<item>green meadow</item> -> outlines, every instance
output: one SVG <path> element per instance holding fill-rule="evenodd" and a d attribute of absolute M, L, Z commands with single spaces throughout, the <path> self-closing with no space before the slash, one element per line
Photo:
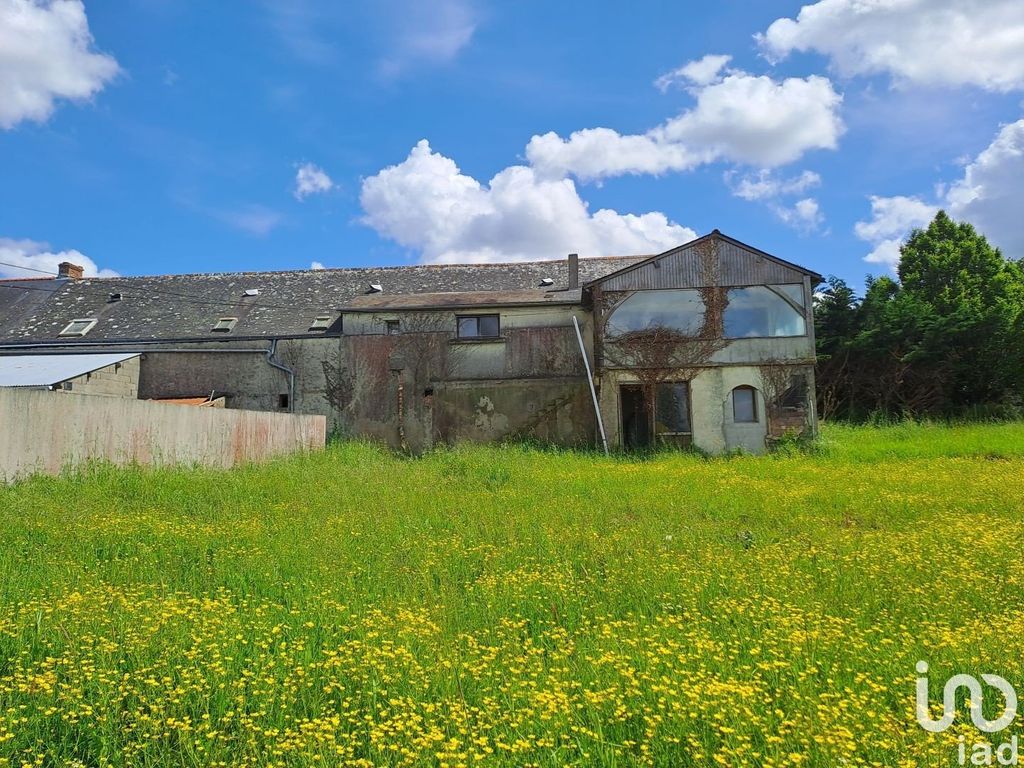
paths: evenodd
<path fill-rule="evenodd" d="M 324 452 L 231 471 L 93 467 L 58 478 L 37 477 L 0 490 L 0 766 L 821 766 L 956 766 L 958 741 L 1000 743 L 1021 732 L 1017 722 L 1001 733 L 981 734 L 962 706 L 954 725 L 941 735 L 928 733 L 915 722 L 915 663 L 928 661 L 933 717 L 941 714 L 941 686 L 952 673 L 998 673 L 1024 691 L 1024 424 L 954 426 L 905 424 L 885 428 L 829 426 L 813 451 L 706 459 L 682 453 L 613 457 L 512 446 L 459 448 L 408 459 L 367 444 L 339 443 Z M 998 715 L 1002 700 L 990 689 L 985 713 Z"/>

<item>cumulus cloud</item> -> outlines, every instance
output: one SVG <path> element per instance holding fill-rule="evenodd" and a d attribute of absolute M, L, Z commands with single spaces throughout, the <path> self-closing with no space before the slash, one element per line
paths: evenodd
<path fill-rule="evenodd" d="M 854 232 L 857 237 L 871 244 L 874 248 L 864 259 L 868 263 L 882 265 L 895 272 L 900 257 L 899 248 L 903 241 L 912 229 L 927 226 L 939 208 L 935 205 L 929 204 L 916 197 L 900 196 L 885 197 L 881 196 L 870 196 L 871 220 L 857 222 L 854 227 Z"/>
<path fill-rule="evenodd" d="M 739 176 L 735 171 L 726 172 L 724 176 L 726 182 L 735 196 L 751 201 L 766 200 L 788 195 L 798 195 L 813 187 L 820 185 L 821 179 L 817 173 L 806 170 L 797 176 L 788 178 L 779 177 L 766 168 L 756 173 Z"/>
<path fill-rule="evenodd" d="M 1021 213 L 1024 209 L 1024 189 L 1020 181 L 1024 176 L 1024 118 L 1002 127 L 990 144 L 965 166 L 963 176 L 946 188 L 940 187 L 933 204 L 916 197 L 871 197 L 872 219 L 856 223 L 854 231 L 859 238 L 873 244 L 873 249 L 864 260 L 895 269 L 899 258 L 899 246 L 913 228 L 926 226 L 940 207 L 944 207 L 953 218 L 970 222 L 1009 258 L 1024 259 L 1024 231 L 1020 224 Z"/>
<path fill-rule="evenodd" d="M 24 239 L 19 240 L 0 237 L 0 268 L 0 277 L 44 277 L 44 273 L 56 275 L 60 262 L 70 262 L 83 267 L 85 277 L 115 277 L 118 273 L 108 269 L 99 269 L 94 261 L 77 250 L 53 251 L 48 243 Z"/>
<path fill-rule="evenodd" d="M 24 120 L 46 121 L 55 109 L 55 102 L 61 99 L 78 100 L 89 99 L 103 88 L 120 70 L 114 57 L 95 51 L 83 3 L 79 0 L 0 0 L 0 128 L 10 129 Z"/>
<path fill-rule="evenodd" d="M 556 258 L 570 252 L 592 255 L 656 253 L 694 238 L 694 231 L 670 221 L 663 213 L 623 214 L 605 208 L 591 213 L 570 178 L 543 178 L 528 166 L 513 166 L 500 171 L 485 185 L 460 171 L 454 160 L 431 150 L 427 140 L 420 141 L 404 161 L 364 180 L 360 197 L 364 213 L 363 222 L 385 237 L 421 252 L 426 262 L 507 261 Z"/>
<path fill-rule="evenodd" d="M 550 178 L 571 174 L 584 181 L 626 174 L 653 174 L 686 170 L 718 159 L 768 169 L 795 161 L 812 149 L 834 149 L 844 128 L 838 113 L 842 98 L 825 77 L 789 78 L 781 81 L 734 70 L 715 82 L 689 89 L 696 100 L 695 106 L 642 135 L 623 135 L 609 128 L 583 129 L 564 139 L 554 133 L 533 137 L 526 148 L 527 159 L 538 172 Z"/>
<path fill-rule="evenodd" d="M 946 196 L 950 214 L 955 218 L 969 221 L 985 235 L 1009 257 L 1024 258 L 1024 229 L 1021 222 L 1021 215 L 1024 209 L 1024 118 L 1002 128 L 990 145 L 965 167 L 964 176 L 949 188 Z"/>
<path fill-rule="evenodd" d="M 734 196 L 746 200 L 764 203 L 785 224 L 803 232 L 808 232 L 818 229 L 824 222 L 824 216 L 816 199 L 812 197 L 805 197 L 790 203 L 785 202 L 786 198 L 792 198 L 803 194 L 808 190 L 821 184 L 821 178 L 816 172 L 806 170 L 795 176 L 783 177 L 768 169 L 762 169 L 758 172 L 739 175 L 735 170 L 727 171 L 723 178 Z"/>
<path fill-rule="evenodd" d="M 297 169 L 293 194 L 297 200 L 302 201 L 310 195 L 328 192 L 335 186 L 328 174 L 314 164 L 308 162 L 300 165 Z"/>
<path fill-rule="evenodd" d="M 310 270 L 316 271 L 325 269 L 325 265 L 318 261 L 312 261 L 310 266 Z"/>
<path fill-rule="evenodd" d="M 1024 87 L 1024 4 L 1017 0 L 824 0 L 802 7 L 796 18 L 779 18 L 757 39 L 770 59 L 781 59 L 795 51 L 813 51 L 826 55 L 838 72 L 846 76 L 889 73 L 896 82 L 930 85 L 973 85 L 1000 92 Z"/>
<path fill-rule="evenodd" d="M 689 62 L 683 66 L 662 75 L 654 83 L 655 87 L 664 93 L 671 87 L 679 85 L 708 85 L 720 79 L 720 73 L 733 57 L 726 55 L 708 54 L 700 59 Z"/>

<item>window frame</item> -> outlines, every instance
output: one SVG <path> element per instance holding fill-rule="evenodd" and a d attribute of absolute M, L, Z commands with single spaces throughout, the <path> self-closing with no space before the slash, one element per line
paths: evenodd
<path fill-rule="evenodd" d="M 318 330 L 327 330 L 332 323 L 332 315 L 318 315 L 313 318 L 308 329 L 309 331 Z"/>
<path fill-rule="evenodd" d="M 84 336 L 94 328 L 98 322 L 98 318 L 77 318 L 72 320 L 59 332 L 58 336 L 71 336 L 80 337 Z M 85 323 L 85 327 L 80 330 L 71 330 L 73 325 Z"/>
<path fill-rule="evenodd" d="M 655 400 L 651 416 L 652 420 L 651 429 L 652 437 L 656 440 L 663 437 L 669 437 L 676 438 L 683 437 L 692 439 L 693 431 L 692 392 L 691 382 L 687 380 L 667 380 L 658 383 L 655 392 Z M 688 431 L 658 431 L 659 417 L 658 411 L 660 388 L 666 386 L 675 387 L 684 384 L 686 391 L 686 412 L 689 429 Z"/>
<path fill-rule="evenodd" d="M 384 320 L 385 331 L 385 335 L 393 336 L 401 334 L 401 319 L 393 318 Z"/>
<path fill-rule="evenodd" d="M 760 424 L 760 410 L 758 406 L 758 392 L 757 388 L 751 385 L 744 384 L 734 387 L 731 391 L 730 395 L 732 403 L 733 419 L 733 424 Z M 749 392 L 751 397 L 751 411 L 753 418 L 749 419 L 741 419 L 737 418 L 736 393 L 741 390 L 745 392 Z"/>
<path fill-rule="evenodd" d="M 729 341 L 752 339 L 809 338 L 810 333 L 809 328 L 813 327 L 813 320 L 809 317 L 808 308 L 797 303 L 783 291 L 777 290 L 783 286 L 798 286 L 805 291 L 804 300 L 805 305 L 807 301 L 806 291 L 802 283 L 783 282 L 781 283 L 756 283 L 750 284 L 721 286 L 726 292 L 727 298 L 729 292 L 735 290 L 744 290 L 754 288 L 764 288 L 789 306 L 798 313 L 802 320 L 804 327 L 804 332 L 800 334 L 765 336 L 730 336 L 726 330 L 726 316 L 729 310 L 730 302 L 727 301 L 722 317 L 722 338 Z"/>
<path fill-rule="evenodd" d="M 238 317 L 220 317 L 211 329 L 211 332 L 222 333 L 231 333 L 238 321 Z"/>
<path fill-rule="evenodd" d="M 466 340 L 470 341 L 479 340 L 493 340 L 501 338 L 501 326 L 500 313 L 485 313 L 481 314 L 456 314 L 456 338 L 459 340 Z M 481 320 L 485 318 L 493 318 L 496 324 L 495 333 L 486 335 L 480 333 L 480 328 Z M 470 335 L 464 335 L 462 329 L 464 320 L 475 320 L 476 334 Z"/>

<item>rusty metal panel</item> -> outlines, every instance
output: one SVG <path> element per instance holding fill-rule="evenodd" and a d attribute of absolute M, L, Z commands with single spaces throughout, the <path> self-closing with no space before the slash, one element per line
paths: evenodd
<path fill-rule="evenodd" d="M 602 281 L 601 286 L 604 291 L 703 287 L 699 243 L 694 243 L 669 252 L 655 260 Z M 727 240 L 718 240 L 718 251 L 722 286 L 740 286 L 765 284 L 802 283 L 806 273 Z"/>

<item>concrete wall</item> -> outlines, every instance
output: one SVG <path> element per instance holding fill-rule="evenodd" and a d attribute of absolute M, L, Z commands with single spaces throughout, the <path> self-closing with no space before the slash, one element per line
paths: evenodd
<path fill-rule="evenodd" d="M 99 459 L 117 463 L 168 464 L 198 464 L 217 467 L 228 467 L 292 452 L 322 448 L 325 443 L 325 420 L 323 416 L 302 416 L 182 406 L 111 397 L 95 397 L 60 391 L 0 389 L 0 479 L 11 480 L 38 471 L 53 473 L 88 460 Z"/>
<path fill-rule="evenodd" d="M 595 419 L 586 378 L 446 382 L 436 386 L 433 397 L 433 419 L 437 439 L 448 444 L 463 442 L 490 442 L 506 439 L 531 439 L 564 446 L 593 445 Z"/>
<path fill-rule="evenodd" d="M 140 371 L 140 358 L 136 357 L 68 380 L 62 383 L 61 389 L 79 394 L 100 395 L 122 397 L 134 399 L 138 396 Z"/>

